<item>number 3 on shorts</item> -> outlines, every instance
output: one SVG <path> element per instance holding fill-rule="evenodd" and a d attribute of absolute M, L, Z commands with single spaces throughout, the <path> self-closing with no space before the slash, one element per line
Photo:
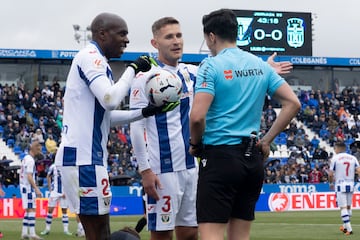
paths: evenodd
<path fill-rule="evenodd" d="M 163 196 L 164 202 L 164 206 L 163 204 L 162 211 L 165 212 L 169 212 L 171 209 L 171 196 Z"/>

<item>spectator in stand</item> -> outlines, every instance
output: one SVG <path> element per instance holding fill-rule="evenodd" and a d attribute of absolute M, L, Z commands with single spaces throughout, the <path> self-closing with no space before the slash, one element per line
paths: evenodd
<path fill-rule="evenodd" d="M 352 143 L 350 148 L 351 150 L 351 154 L 354 155 L 360 162 L 360 141 L 354 141 L 356 142 Z"/>
<path fill-rule="evenodd" d="M 318 134 L 323 125 L 323 124 L 319 119 L 318 115 L 315 115 L 313 120 L 310 124 L 312 131 L 313 131 Z"/>
<path fill-rule="evenodd" d="M 309 173 L 306 169 L 304 164 L 301 164 L 300 167 L 298 174 L 298 178 L 300 183 L 308 183 L 308 177 Z"/>
<path fill-rule="evenodd" d="M 53 154 L 55 154 L 57 149 L 57 142 L 54 140 L 52 135 L 48 135 L 48 136 L 45 142 L 45 146 L 48 153 Z"/>
<path fill-rule="evenodd" d="M 13 128 L 13 121 L 8 121 L 6 126 L 4 127 L 3 138 L 5 141 L 6 142 L 10 139 L 11 139 L 15 141 L 16 136 Z"/>
<path fill-rule="evenodd" d="M 31 141 L 38 141 L 40 144 L 44 144 L 45 142 L 42 131 L 40 128 L 37 128 L 35 132 L 32 136 Z"/>
<path fill-rule="evenodd" d="M 269 122 L 274 122 L 277 116 L 276 113 L 271 104 L 269 104 L 267 108 L 264 112 L 264 116 L 266 121 L 268 122 L 271 121 Z"/>
<path fill-rule="evenodd" d="M 2 127 L 6 126 L 7 122 L 7 120 L 5 114 L 3 110 L 0 110 L 0 124 Z"/>
<path fill-rule="evenodd" d="M 17 101 L 16 91 L 14 87 L 15 86 L 11 86 L 8 92 L 7 93 L 8 103 L 15 104 Z"/>
<path fill-rule="evenodd" d="M 358 129 L 356 125 L 355 116 L 352 115 L 350 118 L 351 119 L 347 122 L 348 126 L 348 130 L 349 128 L 348 133 L 350 134 L 351 138 L 356 138 L 358 137 L 358 133 L 359 133 Z"/>
<path fill-rule="evenodd" d="M 329 140 L 331 136 L 330 132 L 327 127 L 323 125 L 319 132 L 319 137 L 325 141 L 328 141 Z"/>
<path fill-rule="evenodd" d="M 341 126 L 339 126 L 336 131 L 336 132 L 335 136 L 337 141 L 341 141 L 342 139 L 342 142 L 345 138 L 345 134 L 344 136 L 343 130 Z"/>
<path fill-rule="evenodd" d="M 310 138 L 309 140 L 309 135 L 307 134 L 305 134 L 303 139 L 304 143 L 303 147 L 301 148 L 305 148 L 310 145 L 311 145 Z"/>
<path fill-rule="evenodd" d="M 336 113 L 339 119 L 344 118 L 350 117 L 349 116 L 349 115 L 344 106 L 344 102 L 340 102 L 340 106 Z"/>
<path fill-rule="evenodd" d="M 265 170 L 264 183 L 268 184 L 273 183 L 273 182 L 275 179 L 275 175 L 273 171 L 272 171 L 268 168 L 266 169 Z"/>
<path fill-rule="evenodd" d="M 319 104 L 318 100 L 314 98 L 314 94 L 310 94 L 310 97 L 308 102 L 308 106 L 310 106 L 312 108 L 317 109 L 319 105 Z"/>
<path fill-rule="evenodd" d="M 283 178 L 282 182 L 289 184 L 292 183 L 291 180 L 291 172 L 288 168 L 288 170 L 285 170 L 285 174 Z"/>
<path fill-rule="evenodd" d="M 290 179 L 290 183 L 298 183 L 299 181 L 297 173 L 297 170 L 294 168 L 291 169 Z"/>
<path fill-rule="evenodd" d="M 109 135 L 109 142 L 110 140 L 112 145 L 114 143 L 118 141 L 119 141 L 118 136 L 116 132 L 116 128 L 111 128 Z"/>
<path fill-rule="evenodd" d="M 16 103 L 15 103 L 17 107 L 19 107 L 23 105 L 24 93 L 21 89 L 19 89 L 17 90 L 16 99 Z"/>
<path fill-rule="evenodd" d="M 124 133 L 123 133 L 121 129 L 119 129 L 118 128 L 117 133 L 118 138 L 121 142 L 122 143 L 126 144 L 127 143 L 127 139 Z"/>
<path fill-rule="evenodd" d="M 312 123 L 314 118 L 315 112 L 308 104 L 303 111 L 302 115 L 301 113 L 302 118 L 301 120 L 303 121 L 305 125 L 307 125 L 311 123 L 311 121 Z"/>
<path fill-rule="evenodd" d="M 317 137 L 318 136 L 314 135 L 313 138 L 312 138 L 310 143 L 312 147 L 316 149 L 317 148 L 319 147 L 320 141 Z"/>
<path fill-rule="evenodd" d="M 26 129 L 24 128 L 23 127 L 17 135 L 16 134 L 16 139 L 15 144 L 20 147 L 23 152 L 29 145 L 30 141 L 30 136 Z"/>
<path fill-rule="evenodd" d="M 359 112 L 360 108 L 359 110 L 359 104 L 356 100 L 356 97 L 353 97 L 351 100 L 350 107 L 349 105 L 348 110 L 351 115 L 355 115 L 356 116 L 358 115 L 360 111 Z"/>
<path fill-rule="evenodd" d="M 298 128 L 296 122 L 292 121 L 289 125 L 289 128 L 287 130 L 288 135 L 290 135 L 292 132 L 295 136 L 297 134 L 298 130 Z"/>
<path fill-rule="evenodd" d="M 304 140 L 302 135 L 296 135 L 295 138 L 294 142 L 296 147 L 299 149 L 301 149 L 305 144 Z"/>
<path fill-rule="evenodd" d="M 320 183 L 321 181 L 321 179 L 323 175 L 319 170 L 319 166 L 318 168 L 317 164 L 309 174 L 308 179 L 309 179 L 309 183 Z"/>
<path fill-rule="evenodd" d="M 42 95 L 44 95 L 48 98 L 53 98 L 54 96 L 54 92 L 52 91 L 51 90 L 47 84 L 45 87 L 45 89 L 44 87 L 41 91 Z"/>
<path fill-rule="evenodd" d="M 338 121 L 336 119 L 336 115 L 329 115 L 329 117 L 327 123 L 329 131 L 331 131 L 335 130 L 338 126 Z"/>
<path fill-rule="evenodd" d="M 124 172 L 126 176 L 127 175 L 131 178 L 130 181 L 131 184 L 136 182 L 138 183 L 140 182 L 140 178 L 141 178 L 137 172 L 135 168 L 134 168 L 130 165 L 128 165 L 128 166 L 125 170 Z"/>
<path fill-rule="evenodd" d="M 314 155 L 313 154 L 313 159 L 326 160 L 328 160 L 328 154 L 326 150 L 325 151 L 325 147 L 320 147 L 316 149 Z"/>
<path fill-rule="evenodd" d="M 62 126 L 63 115 L 63 111 L 64 110 L 60 109 L 56 117 L 56 123 L 59 129 L 62 129 L 63 125 Z"/>

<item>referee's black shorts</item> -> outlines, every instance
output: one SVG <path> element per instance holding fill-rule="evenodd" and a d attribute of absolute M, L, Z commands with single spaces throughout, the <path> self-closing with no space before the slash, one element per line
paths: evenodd
<path fill-rule="evenodd" d="M 197 217 L 198 223 L 203 223 L 207 222 L 214 223 L 227 223 L 230 218 L 236 218 L 250 221 L 254 219 L 255 206 L 260 194 L 264 178 L 263 165 L 263 157 L 258 149 L 254 149 L 252 156 L 248 158 L 244 157 L 245 146 L 241 145 L 231 145 L 205 146 L 205 151 L 206 161 L 204 158 L 199 165 L 199 174 L 197 196 Z"/>

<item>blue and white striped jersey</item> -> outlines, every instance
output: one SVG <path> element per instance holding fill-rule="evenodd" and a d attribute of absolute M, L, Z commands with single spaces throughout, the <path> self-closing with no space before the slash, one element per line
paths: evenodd
<path fill-rule="evenodd" d="M 21 163 L 21 167 L 20 171 L 19 182 L 21 189 L 26 189 L 26 192 L 33 192 L 35 191 L 28 180 L 27 174 L 32 174 L 33 179 L 35 180 L 35 171 L 36 173 L 35 165 L 35 161 L 33 157 L 29 154 L 27 154 L 23 159 Z"/>
<path fill-rule="evenodd" d="M 55 164 L 53 164 L 49 167 L 47 175 L 51 177 L 51 183 L 47 183 L 50 184 L 51 184 L 51 191 L 53 191 L 57 193 L 62 194 L 63 192 L 62 184 L 61 179 L 61 175 L 59 170 L 57 169 Z"/>
<path fill-rule="evenodd" d="M 146 80 L 159 68 L 162 68 L 177 74 L 183 82 L 183 91 L 180 105 L 172 111 L 156 115 L 155 116 L 140 120 L 131 124 L 131 133 L 134 150 L 139 166 L 140 171 L 144 170 L 150 167 L 155 174 L 178 171 L 193 168 L 197 165 L 194 157 L 189 154 L 189 139 L 190 135 L 189 124 L 189 115 L 193 99 L 193 91 L 194 83 L 196 78 L 197 66 L 193 65 L 180 63 L 177 67 L 172 67 L 158 62 L 159 66 L 152 68 L 148 73 L 141 73 L 137 75 L 135 80 L 132 85 L 130 97 L 130 108 L 135 109 L 142 108 L 148 105 L 148 100 L 146 96 L 145 89 Z M 143 149 L 146 144 L 146 150 Z"/>
<path fill-rule="evenodd" d="M 102 55 L 101 51 L 95 42 L 91 42 L 87 47 L 82 50 L 74 57 L 72 65 L 67 78 L 64 99 L 63 128 L 61 142 L 56 156 L 55 163 L 58 166 L 100 165 L 107 166 L 107 150 L 106 146 L 110 127 L 110 110 L 106 110 L 100 103 L 89 87 L 92 83 L 100 78 L 104 81 L 104 75 L 111 85 L 114 85 L 111 69 L 107 61 L 106 57 Z"/>
<path fill-rule="evenodd" d="M 341 153 L 335 154 L 331 160 L 330 166 L 330 170 L 334 172 L 335 178 L 335 184 L 336 186 L 335 191 L 340 192 L 351 192 L 353 191 L 353 187 L 355 183 L 355 177 L 356 169 L 360 167 L 359 163 L 356 157 L 347 153 L 343 152 Z M 347 191 L 346 186 L 350 187 Z"/>

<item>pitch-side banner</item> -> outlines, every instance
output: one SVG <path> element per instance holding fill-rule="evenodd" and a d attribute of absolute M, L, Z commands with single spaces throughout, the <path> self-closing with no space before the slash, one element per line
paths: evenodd
<path fill-rule="evenodd" d="M 315 192 L 313 193 L 271 193 L 261 194 L 256 206 L 256 211 L 275 211 L 279 212 L 284 211 L 293 211 L 316 210 L 333 210 L 338 209 L 336 201 L 336 196 L 334 192 Z M 352 207 L 354 209 L 360 209 L 360 193 L 356 192 L 353 196 Z"/>
<path fill-rule="evenodd" d="M 113 197 L 110 211 L 110 215 L 140 215 L 144 213 L 142 198 L 126 197 Z M 22 202 L 21 198 L 4 198 L 0 200 L 0 218 L 23 218 L 25 212 L 22 206 Z M 46 217 L 48 209 L 48 198 L 40 198 L 36 200 L 36 217 Z M 53 213 L 54 218 L 62 216 L 60 207 L 56 207 Z M 75 217 L 75 215 L 69 211 L 68 212 L 69 217 Z"/>

